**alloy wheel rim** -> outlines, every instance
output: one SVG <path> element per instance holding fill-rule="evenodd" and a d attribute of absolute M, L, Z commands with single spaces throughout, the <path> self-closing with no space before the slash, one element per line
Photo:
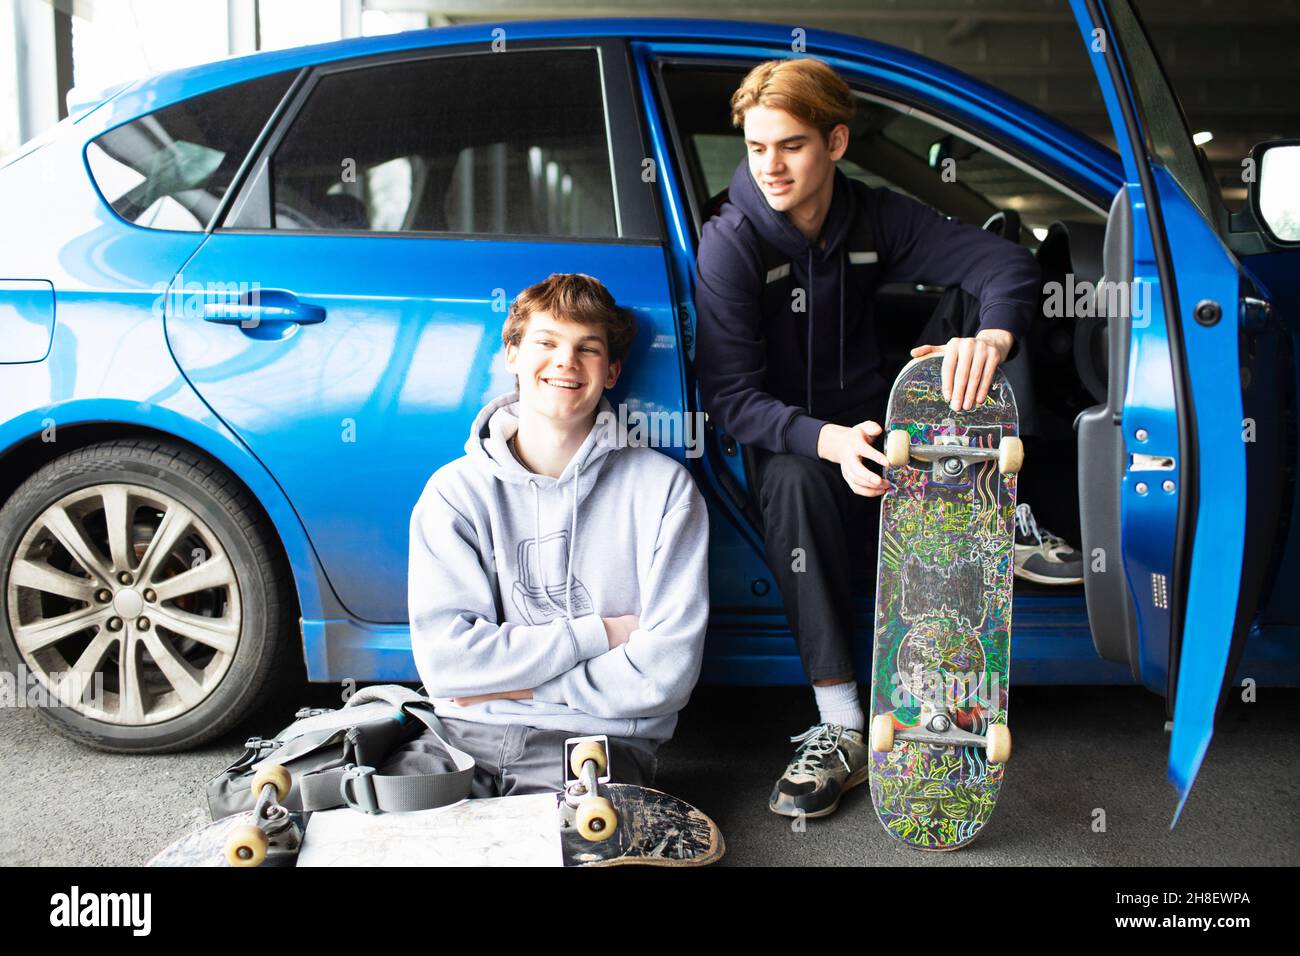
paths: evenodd
<path fill-rule="evenodd" d="M 230 668 L 240 640 L 242 617 L 238 580 L 228 554 L 207 524 L 177 499 L 155 489 L 128 483 L 97 484 L 67 494 L 45 509 L 23 534 L 9 570 L 7 604 L 9 626 L 25 666 L 55 703 L 92 719 L 122 726 L 148 726 L 181 716 L 207 699 Z"/>

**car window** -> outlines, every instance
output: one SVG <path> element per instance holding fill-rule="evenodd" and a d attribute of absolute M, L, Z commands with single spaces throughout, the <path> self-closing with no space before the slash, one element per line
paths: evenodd
<path fill-rule="evenodd" d="M 932 206 L 942 213 L 980 226 L 997 210 L 1015 210 L 1022 220 L 1021 243 L 1034 249 L 1054 220 L 1102 223 L 1105 215 L 995 152 L 915 111 L 906 112 L 869 94 L 856 90 L 857 103 L 848 150 L 839 165 L 844 173 L 873 187 L 883 186 Z M 742 131 L 730 125 L 729 98 L 744 77 L 744 71 L 718 67 L 700 68 L 666 65 L 663 74 L 674 120 L 685 149 L 687 166 L 694 166 L 698 207 L 705 210 L 727 185 L 736 166 L 745 155 Z"/>
<path fill-rule="evenodd" d="M 342 230 L 600 238 L 617 236 L 609 145 L 598 55 L 589 48 L 476 54 L 407 60 L 323 75 L 271 159 L 273 223 L 277 229 Z"/>
<path fill-rule="evenodd" d="M 1116 3 L 1108 8 L 1121 42 L 1132 89 L 1138 104 L 1149 155 L 1164 166 L 1198 208 L 1212 228 L 1217 228 L 1211 196 L 1181 105 L 1176 98 L 1147 35 L 1128 4 Z"/>
<path fill-rule="evenodd" d="M 206 228 L 249 150 L 291 83 L 295 73 L 291 71 L 236 84 L 177 103 L 103 133 L 87 146 L 86 156 L 93 180 L 103 197 L 119 216 L 138 225 L 168 230 L 201 231 Z"/>

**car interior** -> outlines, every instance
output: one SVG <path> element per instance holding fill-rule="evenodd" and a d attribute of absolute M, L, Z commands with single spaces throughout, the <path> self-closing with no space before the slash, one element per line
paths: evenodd
<path fill-rule="evenodd" d="M 983 146 L 920 114 L 860 92 L 847 153 L 839 164 L 844 173 L 873 187 L 884 186 L 926 203 L 945 215 L 980 225 L 1030 249 L 1041 267 L 1045 289 L 1054 280 L 1067 290 L 1067 276 L 1096 283 L 1103 273 L 1102 252 L 1106 218 L 1101 212 Z M 1018 501 L 1029 502 L 1039 523 L 1080 548 L 1077 438 L 1073 424 L 1082 411 L 1107 400 L 1108 347 L 1104 317 L 1040 314 L 1025 342 L 1036 398 L 1033 408 L 1020 408 L 1027 463 L 1019 484 Z M 729 101 L 744 75 L 744 67 L 662 64 L 660 75 L 677 137 L 678 159 L 688 186 L 697 239 L 703 223 L 721 207 L 734 168 L 746 154 L 741 130 L 731 127 Z M 945 290 L 936 287 L 886 284 L 876 294 L 874 314 L 891 318 L 876 323 L 888 380 L 907 362 L 909 351 Z M 958 181 L 945 180 L 941 174 L 946 158 L 957 160 Z"/>

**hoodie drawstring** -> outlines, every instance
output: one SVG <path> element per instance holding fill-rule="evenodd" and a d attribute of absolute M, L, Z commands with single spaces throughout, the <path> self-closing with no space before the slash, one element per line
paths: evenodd
<path fill-rule="evenodd" d="M 573 573 L 573 554 L 576 547 L 576 529 L 578 513 L 578 482 L 581 472 L 581 464 L 575 465 L 575 474 L 573 480 L 573 507 L 568 546 L 566 550 L 566 575 L 565 592 L 566 604 L 564 612 L 551 600 L 542 551 L 540 529 L 540 493 L 537 481 L 529 479 L 528 483 L 534 494 L 534 552 L 537 563 L 542 586 L 542 592 L 548 605 L 558 614 L 562 614 L 572 621 L 571 588 Z"/>
<path fill-rule="evenodd" d="M 572 620 L 573 616 L 571 601 L 571 594 L 572 572 L 574 560 L 574 552 L 576 548 L 576 527 L 578 511 L 578 487 L 581 471 L 581 466 L 579 462 L 575 467 L 575 474 L 572 482 L 573 488 L 573 506 L 569 542 L 567 551 L 566 570 L 566 607 L 569 619 Z"/>
<path fill-rule="evenodd" d="M 545 562 L 542 557 L 542 552 L 540 530 L 540 495 L 537 483 L 530 478 L 528 482 L 534 493 L 534 523 L 535 527 L 534 540 L 534 555 L 537 563 L 542 586 L 542 594 L 547 604 L 558 614 L 562 613 L 550 598 L 548 582 L 546 577 Z"/>
<path fill-rule="evenodd" d="M 809 312 L 807 343 L 806 393 L 807 399 L 807 412 L 811 417 L 812 411 L 812 381 L 814 336 L 813 332 L 814 322 L 814 299 L 813 290 L 814 286 L 812 250 L 811 244 L 808 249 L 808 267 L 806 272 L 808 287 L 806 296 Z"/>
<path fill-rule="evenodd" d="M 809 312 L 806 379 L 807 413 L 811 416 L 812 410 L 813 351 L 814 343 L 814 318 L 815 310 L 812 289 L 814 284 L 812 248 L 810 244 L 808 251 L 807 283 L 809 287 L 807 298 Z M 845 293 L 845 273 L 847 265 L 847 253 L 841 251 L 838 268 L 839 314 L 839 389 L 844 391 L 844 347 L 845 325 L 844 303 Z"/>
<path fill-rule="evenodd" d="M 844 277 L 847 266 L 847 253 L 842 251 L 840 256 L 839 277 L 839 368 L 840 390 L 844 391 L 844 339 L 845 329 L 844 306 Z"/>

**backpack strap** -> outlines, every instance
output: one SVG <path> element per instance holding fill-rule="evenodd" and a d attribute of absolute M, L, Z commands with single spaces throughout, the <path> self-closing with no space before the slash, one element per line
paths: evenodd
<path fill-rule="evenodd" d="M 380 775 L 372 765 L 352 763 L 306 773 L 298 781 L 304 812 L 346 805 L 368 813 L 405 812 L 429 809 L 454 803 L 468 797 L 475 767 L 474 757 L 449 743 L 447 730 L 435 714 L 432 702 L 426 696 L 398 684 L 363 688 L 349 698 L 344 708 L 319 717 L 330 717 L 330 728 L 315 727 L 299 741 L 314 737 L 318 747 L 321 733 L 333 740 L 339 732 L 345 733 L 344 746 L 355 757 L 377 763 L 410 735 L 411 720 L 422 722 L 450 757 L 456 770 L 430 774 Z M 288 744 L 269 759 L 279 763 L 293 743 Z"/>
<path fill-rule="evenodd" d="M 849 280 L 858 287 L 860 301 L 866 303 L 875 287 L 880 268 L 878 252 L 869 209 L 873 201 L 872 190 L 864 184 L 850 178 L 849 187 L 857 192 L 856 213 L 846 240 L 849 271 Z"/>

